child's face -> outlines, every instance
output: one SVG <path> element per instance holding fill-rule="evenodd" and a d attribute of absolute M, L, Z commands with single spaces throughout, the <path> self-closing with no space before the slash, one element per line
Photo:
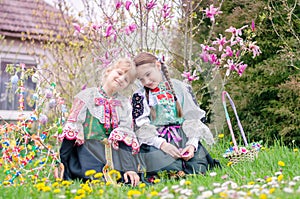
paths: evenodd
<path fill-rule="evenodd" d="M 148 88 L 153 89 L 157 87 L 158 85 L 162 80 L 162 75 L 160 69 L 160 65 L 158 64 L 145 64 L 137 67 L 137 79 L 139 79 L 143 85 L 144 86 Z"/>
<path fill-rule="evenodd" d="M 118 92 L 126 88 L 130 83 L 130 78 L 128 74 L 129 73 L 125 73 L 124 70 L 116 68 L 117 69 L 113 69 L 107 73 L 106 81 L 105 82 L 109 87 L 112 90 L 116 92 Z"/>

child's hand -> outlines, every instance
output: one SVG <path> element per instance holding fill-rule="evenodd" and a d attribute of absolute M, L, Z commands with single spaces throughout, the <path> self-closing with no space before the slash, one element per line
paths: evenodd
<path fill-rule="evenodd" d="M 128 171 L 124 173 L 124 177 L 125 183 L 128 183 L 128 176 L 130 180 L 132 186 L 137 186 L 137 185 L 139 182 L 140 178 L 136 172 L 134 171 Z"/>
<path fill-rule="evenodd" d="M 193 145 L 190 145 L 186 146 L 183 150 L 182 148 L 181 154 L 181 158 L 186 161 L 187 161 L 194 157 L 194 155 L 195 147 Z"/>
<path fill-rule="evenodd" d="M 176 159 L 181 158 L 181 154 L 178 148 L 171 144 L 167 142 L 165 142 L 160 146 L 162 147 L 160 147 L 162 151 L 163 151 L 171 156 Z"/>

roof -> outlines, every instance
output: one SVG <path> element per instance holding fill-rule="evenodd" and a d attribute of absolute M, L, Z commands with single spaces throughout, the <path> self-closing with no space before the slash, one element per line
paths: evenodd
<path fill-rule="evenodd" d="M 31 36 L 35 38 L 40 38 L 41 35 L 50 34 L 50 30 L 52 35 L 62 34 L 62 32 L 67 30 L 66 27 L 66 23 L 63 19 L 70 19 L 69 17 L 67 18 L 61 13 L 61 11 L 50 5 L 42 0 L 0 0 L 0 34 L 11 37 L 16 37 L 20 38 L 25 35 L 21 33 L 30 33 Z"/>

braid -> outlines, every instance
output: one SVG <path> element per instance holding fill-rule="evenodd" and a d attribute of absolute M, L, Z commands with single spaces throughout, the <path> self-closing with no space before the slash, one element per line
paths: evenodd
<path fill-rule="evenodd" d="M 152 120 L 155 120 L 156 118 L 156 113 L 153 107 L 151 105 L 150 107 L 150 116 Z M 149 93 L 150 89 L 146 87 L 144 87 L 146 92 L 146 99 L 149 106 Z"/>
<path fill-rule="evenodd" d="M 178 117 L 182 117 L 182 109 L 176 95 L 173 84 L 172 84 L 168 70 L 165 64 L 161 62 L 161 68 L 165 77 L 167 80 L 171 88 L 171 91 L 174 97 L 174 99 L 176 103 L 177 115 Z"/>

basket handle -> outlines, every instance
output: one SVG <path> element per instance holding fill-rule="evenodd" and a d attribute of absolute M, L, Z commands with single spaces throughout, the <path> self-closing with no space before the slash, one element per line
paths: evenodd
<path fill-rule="evenodd" d="M 233 101 L 228 93 L 229 92 L 223 91 L 222 94 L 222 101 L 225 113 L 226 120 L 232 137 L 233 143 L 235 147 L 236 150 L 238 150 L 237 148 L 237 144 L 233 131 L 232 126 L 229 115 L 227 109 L 226 104 L 225 97 L 227 97 L 234 112 L 238 125 L 241 134 L 244 142 L 245 146 L 248 146 L 248 143 L 246 138 L 245 135 L 243 128 L 241 124 L 237 113 L 236 108 Z"/>

